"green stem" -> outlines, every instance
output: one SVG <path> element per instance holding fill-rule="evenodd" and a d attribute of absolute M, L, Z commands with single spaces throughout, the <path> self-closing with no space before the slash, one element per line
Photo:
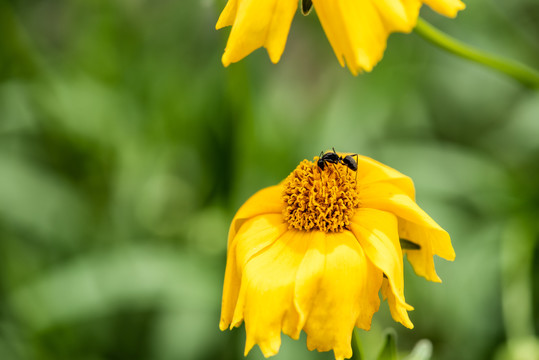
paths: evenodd
<path fill-rule="evenodd" d="M 427 40 L 445 50 L 462 57 L 490 67 L 506 74 L 512 77 L 527 87 L 535 88 L 539 88 L 539 72 L 532 68 L 511 59 L 507 59 L 484 52 L 471 47 L 445 34 L 431 25 L 423 19 L 418 18 L 417 25 L 414 30 L 418 34 Z"/>

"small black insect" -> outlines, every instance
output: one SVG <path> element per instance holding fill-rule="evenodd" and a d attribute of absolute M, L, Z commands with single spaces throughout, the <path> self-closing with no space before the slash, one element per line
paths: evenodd
<path fill-rule="evenodd" d="M 307 15 L 310 13 L 312 6 L 312 0 L 302 0 L 302 6 L 301 8 L 302 14 L 306 16 Z"/>
<path fill-rule="evenodd" d="M 341 162 L 341 157 L 336 153 L 334 149 L 333 148 L 333 152 L 329 152 L 325 153 L 321 152 L 317 164 L 320 169 L 324 170 L 325 168 L 326 163 L 337 164 Z"/>
<path fill-rule="evenodd" d="M 332 163 L 335 168 L 335 164 L 342 164 L 346 166 L 353 171 L 356 171 L 356 182 L 357 180 L 357 171 L 358 167 L 357 162 L 354 158 L 354 156 L 358 157 L 358 154 L 348 155 L 344 157 L 338 155 L 333 147 L 333 152 L 327 152 L 325 153 L 321 152 L 319 158 L 317 162 L 318 167 L 322 170 L 324 170 L 327 163 Z M 338 171 L 337 174 L 340 176 Z"/>
<path fill-rule="evenodd" d="M 353 171 L 357 171 L 358 168 L 357 161 L 352 157 L 357 156 L 358 156 L 358 154 L 354 154 L 352 155 L 347 155 L 343 158 L 342 156 L 341 159 L 341 163 L 345 165 Z"/>
<path fill-rule="evenodd" d="M 356 159 L 354 159 L 354 155 L 357 159 L 358 158 L 358 154 L 354 154 L 350 155 L 346 155 L 345 157 L 340 157 L 340 162 L 344 165 L 346 166 L 353 171 L 357 172 L 356 173 L 356 175 L 355 180 L 357 184 L 357 173 L 358 165 Z"/>

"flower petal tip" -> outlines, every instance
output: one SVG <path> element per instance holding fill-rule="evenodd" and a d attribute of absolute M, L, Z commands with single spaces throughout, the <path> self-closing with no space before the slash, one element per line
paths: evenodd
<path fill-rule="evenodd" d="M 223 55 L 221 60 L 224 67 L 228 67 L 229 66 L 231 62 L 228 55 L 227 54 L 225 50 L 225 53 Z"/>
<path fill-rule="evenodd" d="M 247 339 L 245 347 L 244 354 L 245 358 L 247 356 L 254 345 L 254 342 L 252 340 L 248 339 Z"/>
<path fill-rule="evenodd" d="M 282 55 L 282 51 L 277 51 L 273 49 L 269 48 L 267 48 L 268 55 L 270 59 L 270 60 L 273 64 L 277 64 L 279 62 Z"/>
<path fill-rule="evenodd" d="M 273 338 L 258 342 L 258 345 L 264 357 L 267 358 L 276 355 L 279 351 L 281 343 L 280 335 Z M 253 340 L 248 340 L 245 348 L 244 355 L 246 357 L 255 344 Z"/>
<path fill-rule="evenodd" d="M 405 327 L 409 329 L 413 329 L 414 327 L 414 326 L 409 317 L 407 313 L 403 316 L 397 321 L 399 322 Z"/>

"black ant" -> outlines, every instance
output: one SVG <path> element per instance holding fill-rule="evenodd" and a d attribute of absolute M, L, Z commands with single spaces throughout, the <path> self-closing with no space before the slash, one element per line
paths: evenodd
<path fill-rule="evenodd" d="M 327 163 L 332 163 L 336 170 L 335 164 L 339 163 L 344 165 L 353 171 L 356 171 L 356 182 L 357 180 L 357 171 L 358 167 L 357 162 L 354 158 L 354 156 L 358 157 L 358 154 L 348 155 L 344 157 L 338 155 L 333 147 L 333 152 L 327 152 L 325 153 L 321 152 L 319 158 L 317 162 L 318 167 L 322 170 L 324 170 Z M 339 174 L 339 172 L 336 173 Z"/>

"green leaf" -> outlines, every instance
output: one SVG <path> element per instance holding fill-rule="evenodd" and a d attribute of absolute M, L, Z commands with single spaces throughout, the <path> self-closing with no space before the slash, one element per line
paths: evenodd
<path fill-rule="evenodd" d="M 400 244 L 402 249 L 411 250 L 418 250 L 422 247 L 420 245 L 410 241 L 406 239 L 401 238 L 400 240 Z"/>
<path fill-rule="evenodd" d="M 364 360 L 364 355 L 363 350 L 360 339 L 357 333 L 357 329 L 354 328 L 354 329 L 352 333 L 352 343 L 353 355 L 351 359 L 352 360 Z"/>
<path fill-rule="evenodd" d="M 380 360 L 397 360 L 396 339 L 396 334 L 394 330 L 389 328 L 386 332 L 386 337 L 384 345 L 377 359 Z"/>
<path fill-rule="evenodd" d="M 427 339 L 423 339 L 419 341 L 418 341 L 416 345 L 414 347 L 412 351 L 404 360 L 430 360 L 432 356 L 432 343 Z"/>

